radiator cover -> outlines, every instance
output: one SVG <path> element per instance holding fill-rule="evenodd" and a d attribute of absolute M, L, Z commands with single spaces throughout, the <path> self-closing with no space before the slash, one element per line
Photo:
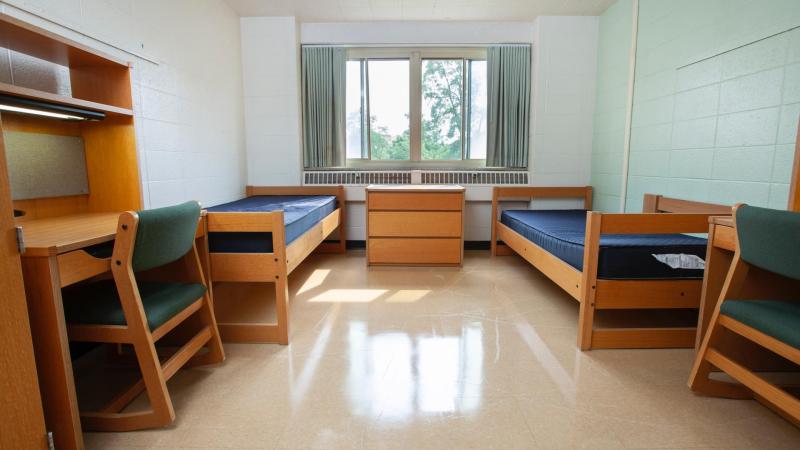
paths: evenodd
<path fill-rule="evenodd" d="M 489 171 L 467 170 L 460 171 L 448 170 L 435 171 L 399 170 L 365 171 L 352 171 L 332 170 L 330 171 L 305 171 L 303 175 L 303 185 L 358 185 L 381 184 L 448 184 L 471 185 L 528 185 L 528 171 Z"/>

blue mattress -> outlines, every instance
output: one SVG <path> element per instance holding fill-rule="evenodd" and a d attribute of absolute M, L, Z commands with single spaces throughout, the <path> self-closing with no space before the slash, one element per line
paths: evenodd
<path fill-rule="evenodd" d="M 285 233 L 286 245 L 288 245 L 314 226 L 337 208 L 337 200 L 335 196 L 253 196 L 236 201 L 208 208 L 208 212 L 266 212 L 284 210 Z M 209 234 L 209 248 L 210 252 L 229 253 L 269 253 L 273 252 L 272 241 L 272 233 L 266 232 L 214 232 Z"/>
<path fill-rule="evenodd" d="M 618 235 L 601 235 L 598 268 L 598 279 L 691 279 L 703 277 L 703 269 L 674 269 L 656 259 L 652 254 L 675 254 L 680 253 L 696 255 L 704 259 L 706 251 L 706 239 L 680 234 L 666 234 Z M 586 221 L 586 210 L 506 210 L 501 215 L 501 222 L 518 233 L 578 270 L 582 270 Z"/>

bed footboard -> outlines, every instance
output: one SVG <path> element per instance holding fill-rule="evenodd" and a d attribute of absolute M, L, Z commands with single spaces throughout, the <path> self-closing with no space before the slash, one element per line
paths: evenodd
<path fill-rule="evenodd" d="M 345 199 L 343 186 L 281 187 L 269 187 L 247 186 L 247 196 L 266 195 L 333 195 L 337 197 L 337 208 L 287 246 L 285 236 L 284 211 L 258 212 L 208 212 L 208 232 L 256 232 L 271 233 L 273 250 L 269 253 L 231 253 L 209 252 L 210 282 L 255 283 L 274 282 L 277 323 L 258 323 L 226 322 L 222 317 L 218 324 L 223 341 L 229 342 L 272 343 L 289 344 L 289 308 L 288 275 L 313 251 L 343 253 L 346 249 L 345 220 Z M 327 237 L 339 230 L 337 242 L 325 242 Z"/>
<path fill-rule="evenodd" d="M 683 348 L 694 347 L 696 327 L 668 327 L 596 328 L 594 323 L 597 310 L 694 309 L 700 306 L 703 279 L 621 280 L 603 280 L 597 278 L 601 234 L 646 234 L 707 233 L 709 217 L 724 212 L 730 213 L 732 209 L 714 204 L 711 212 L 641 213 L 604 213 L 593 211 L 587 212 L 584 257 L 581 284 L 578 343 L 582 350 L 605 348 Z M 689 201 L 681 200 L 684 205 L 692 205 L 689 210 L 696 211 L 701 210 Z M 645 205 L 649 202 L 646 196 Z"/>
<path fill-rule="evenodd" d="M 211 281 L 247 282 L 271 280 L 280 272 L 279 261 L 285 260 L 285 256 L 284 219 L 283 211 L 253 213 L 249 212 L 208 212 L 208 233 L 243 232 L 256 232 L 271 233 L 273 253 L 227 253 L 209 252 Z"/>

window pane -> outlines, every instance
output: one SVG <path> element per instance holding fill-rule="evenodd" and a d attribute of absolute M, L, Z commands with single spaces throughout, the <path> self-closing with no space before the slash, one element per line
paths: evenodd
<path fill-rule="evenodd" d="M 365 157 L 366 151 L 362 152 L 366 147 L 362 145 L 363 118 L 362 117 L 362 61 L 347 61 L 346 68 L 346 155 L 348 159 Z"/>
<path fill-rule="evenodd" d="M 470 159 L 486 159 L 487 135 L 487 107 L 488 103 L 487 90 L 487 65 L 486 61 L 470 61 L 470 100 L 469 109 L 470 113 L 469 122 L 470 127 L 468 153 Z"/>
<path fill-rule="evenodd" d="M 370 128 L 371 160 L 408 160 L 410 156 L 409 138 L 410 134 L 409 125 L 409 98 L 410 94 L 409 77 L 409 60 L 368 60 Z"/>
<path fill-rule="evenodd" d="M 463 60 L 422 60 L 422 84 L 421 88 L 422 102 L 422 159 L 429 160 L 460 160 L 462 156 L 462 108 Z"/>

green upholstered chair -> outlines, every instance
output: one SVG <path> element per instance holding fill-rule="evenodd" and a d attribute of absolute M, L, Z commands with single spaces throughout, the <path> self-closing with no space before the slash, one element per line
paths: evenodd
<path fill-rule="evenodd" d="M 165 426 L 171 423 L 175 416 L 166 381 L 187 363 L 206 364 L 224 361 L 224 355 L 210 298 L 200 263 L 195 241 L 201 210 L 197 201 L 174 206 L 137 212 L 124 212 L 119 218 L 111 263 L 112 279 L 65 288 L 63 292 L 69 340 L 131 345 L 141 370 L 142 379 L 97 412 L 81 412 L 82 421 L 87 430 L 124 431 Z M 200 330 L 162 364 L 154 344 L 181 323 L 191 316 Z M 151 409 L 145 412 L 125 413 L 121 411 L 143 391 L 147 392 Z"/>
<path fill-rule="evenodd" d="M 774 280 L 785 281 L 790 285 L 800 279 L 800 213 L 739 205 L 734 210 L 734 216 L 738 245 L 719 300 L 696 358 L 689 383 L 693 390 L 706 394 L 732 398 L 750 398 L 758 396 L 795 423 L 800 422 L 800 400 L 747 368 L 731 357 L 724 355 L 718 345 L 723 332 L 735 333 L 796 364 L 800 364 L 800 290 L 795 299 L 787 299 L 785 294 L 775 295 Z M 712 367 L 717 367 L 739 383 L 731 383 L 708 378 Z M 773 282 L 765 283 L 763 277 L 759 278 L 756 272 L 774 274 Z"/>

